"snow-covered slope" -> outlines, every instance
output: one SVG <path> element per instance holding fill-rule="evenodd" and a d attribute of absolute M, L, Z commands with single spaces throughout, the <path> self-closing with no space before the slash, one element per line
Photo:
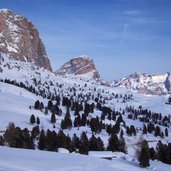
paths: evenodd
<path fill-rule="evenodd" d="M 29 150 L 15 149 L 3 147 L 0 147 L 0 171 L 55 171 L 108 171 L 124 171 L 128 170 L 135 171 L 167 171 L 171 169 L 171 166 L 155 161 L 151 162 L 151 164 L 150 168 L 145 169 L 139 167 L 137 162 L 127 160 L 123 155 L 111 161 L 96 158 L 88 156 L 85 156 L 77 154 L 62 154 L 49 152 L 35 151 Z"/>
<path fill-rule="evenodd" d="M 57 117 L 57 121 L 54 128 L 50 122 L 51 112 L 47 115 L 44 114 L 44 111 L 36 110 L 33 107 L 36 100 L 42 101 L 47 106 L 48 99 L 43 96 L 44 93 L 50 97 L 53 95 L 59 95 L 62 97 L 66 97 L 71 98 L 76 101 L 85 101 L 90 104 L 93 102 L 97 105 L 94 98 L 97 97 L 101 100 L 102 106 L 110 107 L 113 111 L 118 111 L 122 113 L 124 109 L 126 112 L 122 116 L 127 126 L 134 125 L 137 130 L 137 136 L 128 136 L 124 127 L 122 127 L 129 157 L 135 158 L 135 154 L 137 143 L 141 138 L 146 139 L 149 143 L 149 147 L 155 147 L 159 139 L 166 143 L 171 141 L 171 129 L 168 127 L 169 136 L 162 139 L 160 137 L 156 137 L 152 134 L 142 135 L 141 129 L 144 123 L 138 120 L 129 119 L 128 114 L 126 110 L 127 107 L 131 106 L 138 110 L 141 105 L 143 109 L 147 109 L 157 113 L 161 113 L 163 116 L 170 115 L 171 105 L 164 104 L 167 100 L 168 96 L 158 96 L 144 95 L 126 88 L 116 87 L 107 87 L 100 84 L 93 80 L 86 81 L 81 79 L 68 77 L 68 78 L 57 76 L 49 71 L 31 64 L 29 63 L 11 60 L 4 56 L 0 59 L 1 62 L 0 77 L 3 81 L 8 80 L 13 80 L 14 85 L 7 84 L 8 81 L 4 82 L 0 82 L 0 99 L 1 103 L 0 108 L 0 132 L 3 133 L 9 123 L 10 122 L 14 122 L 16 126 L 23 128 L 27 128 L 31 131 L 34 126 L 29 123 L 31 114 L 34 114 L 35 116 L 40 118 L 40 128 L 54 130 L 57 132 L 61 129 L 61 120 L 64 119 L 66 112 L 66 107 L 61 105 L 59 106 L 62 111 L 62 115 Z M 65 129 L 63 133 L 72 137 L 74 133 L 79 137 L 84 130 L 89 138 L 93 135 L 90 126 L 80 126 L 78 130 L 77 126 L 70 129 Z M 101 138 L 104 143 L 105 148 L 107 147 L 109 136 L 105 129 L 100 133 L 96 135 L 96 136 Z M 32 93 L 23 88 L 15 86 L 15 84 L 22 82 L 28 87 L 32 86 L 36 89 L 37 93 Z M 100 118 L 102 111 L 95 108 L 94 113 L 90 113 L 88 117 L 90 119 L 97 116 Z M 106 117 L 103 124 L 114 125 L 116 121 L 110 120 Z M 70 111 L 71 118 L 73 123 L 75 118 L 74 111 Z M 132 163 L 127 161 L 125 166 L 132 168 Z M 120 159 L 115 162 L 119 164 L 117 170 L 120 166 Z M 160 127 L 163 132 L 166 127 L 160 126 Z M 6 167 L 5 162 L 2 162 L 2 166 Z M 81 110 L 81 115 L 85 112 Z"/>
<path fill-rule="evenodd" d="M 32 107 L 30 110 L 29 106 L 33 106 L 36 100 L 42 101 L 46 106 L 48 101 L 47 99 L 31 93 L 22 88 L 11 85 L 6 83 L 0 82 L 0 99 L 1 103 L 0 108 L 0 132 L 4 131 L 10 122 L 14 122 L 16 126 L 23 128 L 27 127 L 30 131 L 33 127 L 30 123 L 30 117 L 33 113 L 35 116 L 40 118 L 40 128 L 54 130 L 58 132 L 61 128 L 61 120 L 65 118 L 66 108 L 61 105 L 60 107 L 63 112 L 62 116 L 57 116 L 57 121 L 54 128 L 50 121 L 51 114 L 46 115 L 39 110 L 36 110 Z M 112 99 L 106 101 L 106 106 L 113 108 L 117 111 L 124 110 L 128 106 L 133 106 L 137 109 L 141 104 L 144 109 L 148 109 L 154 112 L 160 112 L 164 115 L 170 114 L 171 106 L 164 103 L 166 97 L 156 96 L 144 96 L 137 93 L 133 93 L 134 100 L 127 101 L 127 103 L 123 103 L 123 99 Z M 130 137 L 125 135 L 126 144 L 128 145 L 128 154 L 134 156 L 136 145 L 134 146 L 140 139 L 140 136 L 142 139 L 142 134 L 140 133 L 135 137 Z M 122 96 L 131 92 L 121 88 L 114 89 L 110 88 L 103 93 L 103 86 L 97 86 L 98 91 L 101 91 L 103 96 L 108 98 L 112 97 L 112 93 L 122 93 Z M 92 134 L 90 127 L 85 126 L 78 129 L 74 127 L 71 129 L 67 129 L 63 131 L 72 137 L 75 132 L 79 137 L 83 131 L 87 131 L 87 136 L 90 138 Z M 143 126 L 143 123 L 136 120 L 127 119 L 127 115 L 123 115 L 123 119 L 125 120 L 127 125 L 133 125 L 138 129 Z M 144 135 L 143 138 L 153 142 L 148 144 L 151 146 L 154 146 L 160 138 L 155 136 L 151 134 L 152 135 Z M 106 148 L 109 135 L 103 130 L 102 133 L 98 134 L 104 142 Z M 88 117 L 96 117 L 101 115 L 101 111 L 96 110 Z M 171 130 L 169 127 L 169 137 L 163 139 L 162 141 L 166 143 L 167 141 L 171 142 Z M 114 121 L 109 121 L 107 118 L 103 123 L 110 124 L 114 124 Z M 68 94 L 70 89 L 62 88 L 63 92 L 64 93 Z M 87 92 L 92 88 L 92 85 L 88 85 L 86 88 Z M 71 112 L 71 117 L 73 121 L 75 117 L 74 112 Z M 166 128 L 161 126 L 161 129 L 163 130 Z M 64 90 L 66 89 L 66 92 Z"/>

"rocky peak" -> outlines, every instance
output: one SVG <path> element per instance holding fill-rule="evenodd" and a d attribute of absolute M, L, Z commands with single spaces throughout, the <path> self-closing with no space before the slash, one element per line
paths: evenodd
<path fill-rule="evenodd" d="M 87 56 L 79 56 L 81 57 L 76 57 L 67 62 L 58 69 L 55 73 L 58 75 L 64 76 L 69 75 L 81 76 L 82 75 L 86 76 L 86 77 L 91 79 L 98 80 L 100 79 L 100 76 L 98 72 L 95 67 L 93 60 L 91 59 Z"/>
<path fill-rule="evenodd" d="M 22 16 L 14 14 L 11 10 L 5 9 L 0 9 L 0 50 L 1 54 L 5 54 L 12 59 L 28 62 L 32 63 L 36 65 L 52 71 L 52 70 L 49 59 L 48 59 L 44 45 L 41 39 L 40 39 L 38 30 L 35 27 L 28 19 Z"/>

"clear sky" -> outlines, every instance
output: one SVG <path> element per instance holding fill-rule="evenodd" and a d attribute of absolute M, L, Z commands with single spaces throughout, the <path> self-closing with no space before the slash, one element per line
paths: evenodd
<path fill-rule="evenodd" d="M 16 13 L 28 17 L 38 29 L 45 45 L 48 56 L 50 58 L 53 70 L 55 70 L 60 67 L 63 63 L 76 56 L 83 55 L 88 55 L 93 59 L 97 69 L 103 79 L 110 80 L 118 79 L 128 75 L 135 71 L 150 73 L 164 73 L 171 70 L 171 0 L 0 0 L 0 8 L 8 8 Z"/>

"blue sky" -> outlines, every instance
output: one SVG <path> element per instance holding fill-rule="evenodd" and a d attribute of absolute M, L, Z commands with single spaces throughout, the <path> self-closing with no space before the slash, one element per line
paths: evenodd
<path fill-rule="evenodd" d="M 128 75 L 135 71 L 150 73 L 164 73 L 171 70 L 171 0 L 28 0 L 0 0 L 0 8 L 8 8 L 12 10 L 16 13 L 28 17 L 38 29 L 46 48 L 47 53 L 51 61 L 53 71 L 60 67 L 63 63 L 76 56 L 83 55 L 88 55 L 93 59 L 99 72 L 104 79 L 109 80 L 118 79 Z"/>

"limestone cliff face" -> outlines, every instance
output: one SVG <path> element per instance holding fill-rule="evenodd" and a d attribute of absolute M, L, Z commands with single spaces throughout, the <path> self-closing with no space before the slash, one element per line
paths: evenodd
<path fill-rule="evenodd" d="M 12 11 L 5 9 L 0 9 L 0 53 L 8 55 L 11 58 L 16 60 L 25 61 L 29 62 L 46 69 L 52 71 L 51 65 L 46 53 L 46 51 L 43 43 L 39 36 L 39 32 L 38 31 L 32 23 L 26 18 L 22 16 L 14 14 Z"/>
<path fill-rule="evenodd" d="M 88 77 L 92 77 L 92 79 L 97 80 L 101 79 L 100 78 L 100 76 L 98 72 L 95 67 L 93 60 L 86 56 L 80 56 L 82 57 L 78 57 L 74 58 L 67 62 L 58 69 L 55 73 L 58 75 L 64 76 L 67 75 L 77 75 L 75 76 L 82 75 L 86 75 Z"/>

